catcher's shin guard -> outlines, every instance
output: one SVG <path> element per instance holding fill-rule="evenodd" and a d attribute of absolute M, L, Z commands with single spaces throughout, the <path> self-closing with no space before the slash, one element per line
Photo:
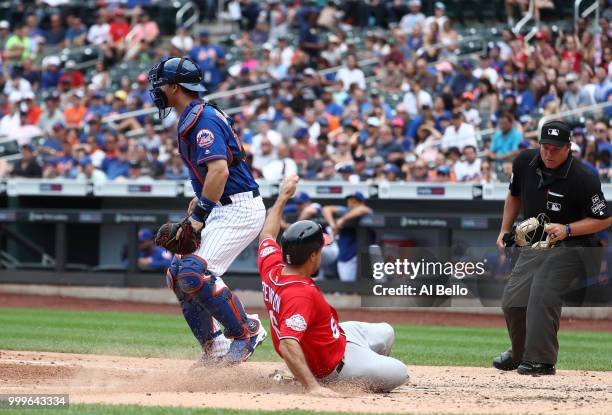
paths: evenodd
<path fill-rule="evenodd" d="M 215 326 L 213 319 L 209 312 L 196 302 L 190 300 L 191 296 L 185 293 L 181 288 L 179 284 L 174 284 L 180 271 L 181 255 L 175 255 L 166 273 L 166 278 L 168 286 L 173 290 L 181 307 L 182 312 L 185 319 L 194 336 L 203 348 L 213 339 L 222 333 Z"/>
<path fill-rule="evenodd" d="M 183 256 L 179 273 L 177 277 L 177 283 L 183 291 L 187 292 L 193 296 L 193 301 L 199 304 L 224 326 L 225 337 L 238 339 L 248 337 L 256 328 L 252 329 L 248 326 L 250 322 L 240 302 L 237 298 L 221 280 L 208 273 L 206 261 L 193 255 Z"/>

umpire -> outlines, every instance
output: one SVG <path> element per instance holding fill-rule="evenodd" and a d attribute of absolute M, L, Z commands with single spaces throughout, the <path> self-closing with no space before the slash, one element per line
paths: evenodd
<path fill-rule="evenodd" d="M 502 250 L 505 246 L 503 239 L 504 234 L 511 231 L 512 225 L 521 210 L 524 218 L 536 217 L 540 214 L 546 214 L 550 221 L 543 229 L 542 238 L 548 236 L 554 247 L 546 249 L 522 248 L 504 291 L 502 305 L 512 347 L 493 360 L 493 366 L 501 370 L 517 370 L 520 374 L 543 375 L 554 375 L 559 346 L 557 340 L 563 296 L 573 290 L 599 267 L 596 233 L 609 227 L 611 219 L 598 176 L 589 171 L 581 161 L 572 157 L 570 150 L 570 127 L 561 121 L 551 121 L 542 127 L 539 149 L 525 150 L 517 156 L 513 163 L 513 171 L 508 194 L 505 201 L 501 231 L 497 240 L 497 246 Z"/>

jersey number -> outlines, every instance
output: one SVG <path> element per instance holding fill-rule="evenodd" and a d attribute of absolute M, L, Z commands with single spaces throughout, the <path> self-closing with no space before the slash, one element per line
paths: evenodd
<path fill-rule="evenodd" d="M 332 334 L 335 339 L 337 339 L 340 337 L 340 333 L 338 325 L 333 316 L 332 317 L 330 323 Z"/>

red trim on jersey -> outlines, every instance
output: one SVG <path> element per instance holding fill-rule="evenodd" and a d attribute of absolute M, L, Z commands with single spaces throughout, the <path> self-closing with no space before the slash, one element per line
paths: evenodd
<path fill-rule="evenodd" d="M 222 155 L 211 155 L 213 156 L 208 156 L 197 160 L 197 163 L 200 164 L 203 162 L 207 162 L 212 160 L 221 159 L 227 160 L 227 157 Z"/>

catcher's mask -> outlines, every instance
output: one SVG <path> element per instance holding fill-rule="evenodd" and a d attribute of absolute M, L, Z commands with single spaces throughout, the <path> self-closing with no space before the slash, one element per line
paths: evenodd
<path fill-rule="evenodd" d="M 300 265 L 304 264 L 312 253 L 331 243 L 332 239 L 328 234 L 324 233 L 321 225 L 313 221 L 307 220 L 303 220 L 295 223 L 288 227 L 283 234 L 281 238 L 281 244 L 283 259 L 287 264 L 296 265 Z"/>
<path fill-rule="evenodd" d="M 150 69 L 148 74 L 149 90 L 152 99 L 158 110 L 159 119 L 165 119 L 173 109 L 169 107 L 167 97 L 161 88 L 162 85 L 177 84 L 188 90 L 196 92 L 205 92 L 206 88 L 201 84 L 202 80 L 202 74 L 198 65 L 190 57 L 171 57 L 158 63 Z"/>

